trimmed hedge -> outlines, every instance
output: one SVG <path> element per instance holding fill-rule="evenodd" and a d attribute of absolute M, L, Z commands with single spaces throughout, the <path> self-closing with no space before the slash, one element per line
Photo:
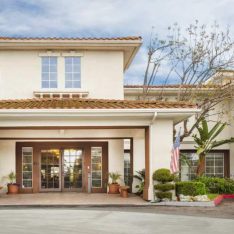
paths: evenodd
<path fill-rule="evenodd" d="M 206 188 L 207 192 L 211 193 L 226 194 L 234 194 L 234 180 L 232 179 L 223 178 L 215 177 L 207 177 L 204 176 L 197 178 L 196 181 L 204 183 Z"/>
<path fill-rule="evenodd" d="M 175 185 L 173 184 L 157 184 L 154 186 L 155 190 L 159 190 L 165 192 L 165 191 L 174 190 L 175 189 Z"/>
<path fill-rule="evenodd" d="M 206 188 L 204 183 L 198 182 L 189 181 L 186 181 L 182 182 L 177 182 L 176 185 L 176 194 L 177 196 L 181 194 L 186 195 L 184 196 L 188 195 L 193 196 L 202 195 L 206 194 Z"/>
<path fill-rule="evenodd" d="M 153 180 L 155 180 L 163 183 L 170 182 L 174 180 L 174 175 L 172 174 L 171 173 L 169 169 L 161 168 L 163 169 L 160 169 L 156 170 L 153 174 Z"/>
<path fill-rule="evenodd" d="M 157 197 L 157 198 L 161 199 L 161 200 L 166 198 L 167 199 L 172 200 L 172 193 L 170 192 L 157 192 L 155 193 Z"/>

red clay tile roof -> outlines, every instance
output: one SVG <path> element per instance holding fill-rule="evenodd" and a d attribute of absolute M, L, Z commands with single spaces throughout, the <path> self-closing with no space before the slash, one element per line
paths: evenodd
<path fill-rule="evenodd" d="M 99 37 L 101 38 L 95 37 L 60 37 L 8 37 L 0 36 L 0 41 L 11 40 L 75 40 L 80 41 L 80 40 L 84 41 L 89 40 L 124 40 L 140 40 L 143 38 L 139 36 L 135 36 L 119 37 Z"/>
<path fill-rule="evenodd" d="M 36 98 L 32 99 L 27 99 L 5 100 L 0 100 L 0 109 L 151 109 L 166 108 L 170 109 L 175 108 L 196 108 L 196 105 L 190 103 L 180 102 L 155 101 L 143 101 L 121 100 L 117 100 L 95 99 L 86 99 L 72 98 L 74 99 L 66 98 L 61 99 L 57 98 Z"/>

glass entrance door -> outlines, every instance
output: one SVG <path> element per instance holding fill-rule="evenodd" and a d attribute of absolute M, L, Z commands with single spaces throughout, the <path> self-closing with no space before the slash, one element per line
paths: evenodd
<path fill-rule="evenodd" d="M 63 190 L 72 191 L 78 191 L 82 189 L 83 167 L 82 165 L 83 161 L 83 153 L 81 149 L 74 149 L 68 148 L 70 149 L 65 149 L 61 152 L 63 152 L 63 183 L 62 181 Z"/>
<path fill-rule="evenodd" d="M 59 149 L 51 149 L 47 150 L 41 150 L 41 163 L 40 167 L 41 177 L 40 185 L 41 191 L 60 191 L 61 189 L 61 172 L 60 166 L 61 162 L 61 154 Z"/>

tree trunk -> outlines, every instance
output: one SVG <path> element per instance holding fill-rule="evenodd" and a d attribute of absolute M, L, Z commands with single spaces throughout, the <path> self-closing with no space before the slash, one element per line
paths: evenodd
<path fill-rule="evenodd" d="M 197 176 L 202 176 L 205 172 L 205 154 L 203 153 L 202 152 L 199 156 L 199 160 L 197 170 Z"/>

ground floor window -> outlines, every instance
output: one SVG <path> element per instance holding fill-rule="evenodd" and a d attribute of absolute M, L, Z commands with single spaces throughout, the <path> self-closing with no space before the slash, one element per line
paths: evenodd
<path fill-rule="evenodd" d="M 33 148 L 31 147 L 22 147 L 22 187 L 25 188 L 32 188 L 32 180 L 33 170 L 32 172 L 33 164 Z"/>
<path fill-rule="evenodd" d="M 131 185 L 131 158 L 130 151 L 125 151 L 124 154 L 124 181 L 125 185 L 131 186 L 129 185 Z"/>
<path fill-rule="evenodd" d="M 225 177 L 225 156 L 224 152 L 211 152 L 206 155 L 205 162 L 205 174 L 206 176 L 219 177 Z M 183 156 L 187 158 L 181 162 L 181 179 L 182 181 L 191 180 L 195 179 L 198 162 L 198 157 L 196 153 L 194 152 L 183 152 Z M 189 163 L 186 163 L 186 159 L 187 161 Z"/>

